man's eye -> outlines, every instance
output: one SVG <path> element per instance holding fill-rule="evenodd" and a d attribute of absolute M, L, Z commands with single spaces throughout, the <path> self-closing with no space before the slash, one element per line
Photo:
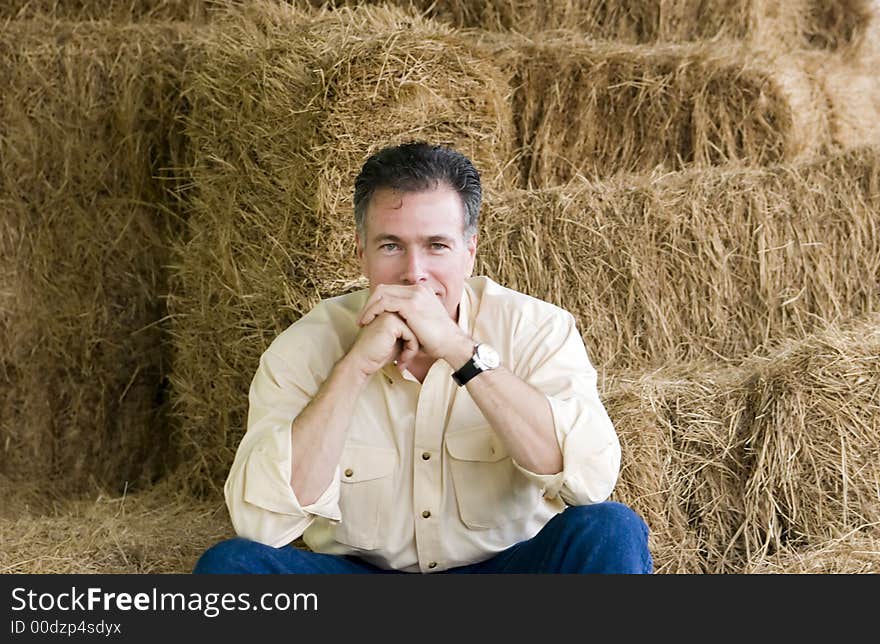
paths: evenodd
<path fill-rule="evenodd" d="M 444 250 L 448 248 L 449 247 L 445 244 L 441 243 L 432 243 L 431 246 L 432 250 Z"/>
<path fill-rule="evenodd" d="M 398 247 L 398 245 L 394 243 L 388 243 L 380 246 L 380 250 L 382 250 L 390 252 L 396 250 Z"/>

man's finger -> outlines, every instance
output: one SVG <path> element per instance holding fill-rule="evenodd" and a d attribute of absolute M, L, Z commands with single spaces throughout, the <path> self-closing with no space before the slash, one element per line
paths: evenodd
<path fill-rule="evenodd" d="M 364 321 L 366 312 L 372 308 L 375 304 L 375 302 L 382 298 L 381 296 L 377 297 L 373 293 L 362 308 L 358 315 L 357 322 L 358 325 L 363 326 L 367 323 Z"/>
<path fill-rule="evenodd" d="M 407 330 L 401 337 L 404 343 L 404 345 L 398 360 L 398 365 L 401 370 L 408 365 L 411 360 L 415 358 L 419 350 L 419 346 L 418 342 L 413 334 Z"/>
<path fill-rule="evenodd" d="M 386 297 L 405 297 L 413 287 L 387 284 L 379 284 L 373 292 L 369 296 L 362 308 L 362 312 L 373 305 L 378 301 Z"/>
<path fill-rule="evenodd" d="M 430 292 L 425 285 L 411 285 L 413 286 L 380 284 L 372 294 L 368 298 L 361 310 L 359 320 L 363 318 L 363 314 L 369 309 L 375 306 L 377 302 L 395 299 L 396 301 L 411 300 L 420 290 L 425 289 Z"/>
<path fill-rule="evenodd" d="M 358 324 L 364 326 L 369 323 L 382 312 L 385 310 L 385 304 L 383 298 L 379 297 L 365 305 L 358 317 Z"/>
<path fill-rule="evenodd" d="M 371 307 L 378 301 L 382 299 L 382 295 L 381 291 L 375 291 L 370 295 L 361 310 L 361 315 L 365 311 Z"/>
<path fill-rule="evenodd" d="M 400 314 L 403 308 L 405 303 L 395 298 L 391 299 L 386 297 L 376 301 L 373 305 L 363 311 L 358 321 L 359 325 L 364 326 L 368 324 L 384 312 L 391 312 Z"/>

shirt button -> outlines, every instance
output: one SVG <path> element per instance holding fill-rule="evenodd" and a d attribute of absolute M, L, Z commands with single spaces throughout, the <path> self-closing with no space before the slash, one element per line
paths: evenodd
<path fill-rule="evenodd" d="M 437 567 L 437 562 L 433 562 L 433 561 L 428 564 L 428 568 L 432 569 Z"/>
<path fill-rule="evenodd" d="M 421 456 L 422 459 L 426 461 L 430 459 L 431 457 L 430 453 L 428 452 L 423 452 Z"/>
<path fill-rule="evenodd" d="M 431 516 L 431 512 L 428 510 L 424 510 L 422 513 L 422 517 L 427 519 L 428 518 Z"/>
<path fill-rule="evenodd" d="M 351 468 L 347 468 L 344 472 L 344 474 L 346 477 L 350 477 L 353 475 L 353 471 Z"/>

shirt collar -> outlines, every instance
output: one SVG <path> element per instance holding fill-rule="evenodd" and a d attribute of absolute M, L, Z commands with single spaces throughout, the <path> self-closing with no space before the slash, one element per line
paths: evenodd
<path fill-rule="evenodd" d="M 473 327 L 471 316 L 474 306 L 473 301 L 474 293 L 470 285 L 469 280 L 466 280 L 463 287 L 461 299 L 459 305 L 458 325 L 466 334 L 470 335 Z"/>

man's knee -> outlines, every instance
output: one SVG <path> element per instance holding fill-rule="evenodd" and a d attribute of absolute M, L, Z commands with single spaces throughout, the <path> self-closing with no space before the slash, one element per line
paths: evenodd
<path fill-rule="evenodd" d="M 605 534 L 618 536 L 625 535 L 647 539 L 648 527 L 642 518 L 631 508 L 621 503 L 612 501 L 607 501 L 602 503 L 582 506 L 573 506 L 566 509 L 561 516 L 574 529 L 578 531 L 586 530 L 595 531 L 600 531 Z"/>
<path fill-rule="evenodd" d="M 608 501 L 591 505 L 569 507 L 561 514 L 556 517 L 563 522 L 562 531 L 575 539 L 584 539 L 593 544 L 615 544 L 619 547 L 627 543 L 632 548 L 647 552 L 649 530 L 644 520 L 631 508 L 619 502 Z"/>
<path fill-rule="evenodd" d="M 591 572 L 651 573 L 653 569 L 653 562 L 648 546 L 648 526 L 636 512 L 624 504 L 609 501 L 593 505 L 569 507 L 554 519 L 560 521 L 560 542 L 567 543 L 572 552 L 588 553 L 589 568 Z"/>
<path fill-rule="evenodd" d="M 232 574 L 248 572 L 249 564 L 252 564 L 255 558 L 256 551 L 266 547 L 261 544 L 241 537 L 236 537 L 217 543 L 204 552 L 197 562 L 193 570 L 193 574 Z"/>

